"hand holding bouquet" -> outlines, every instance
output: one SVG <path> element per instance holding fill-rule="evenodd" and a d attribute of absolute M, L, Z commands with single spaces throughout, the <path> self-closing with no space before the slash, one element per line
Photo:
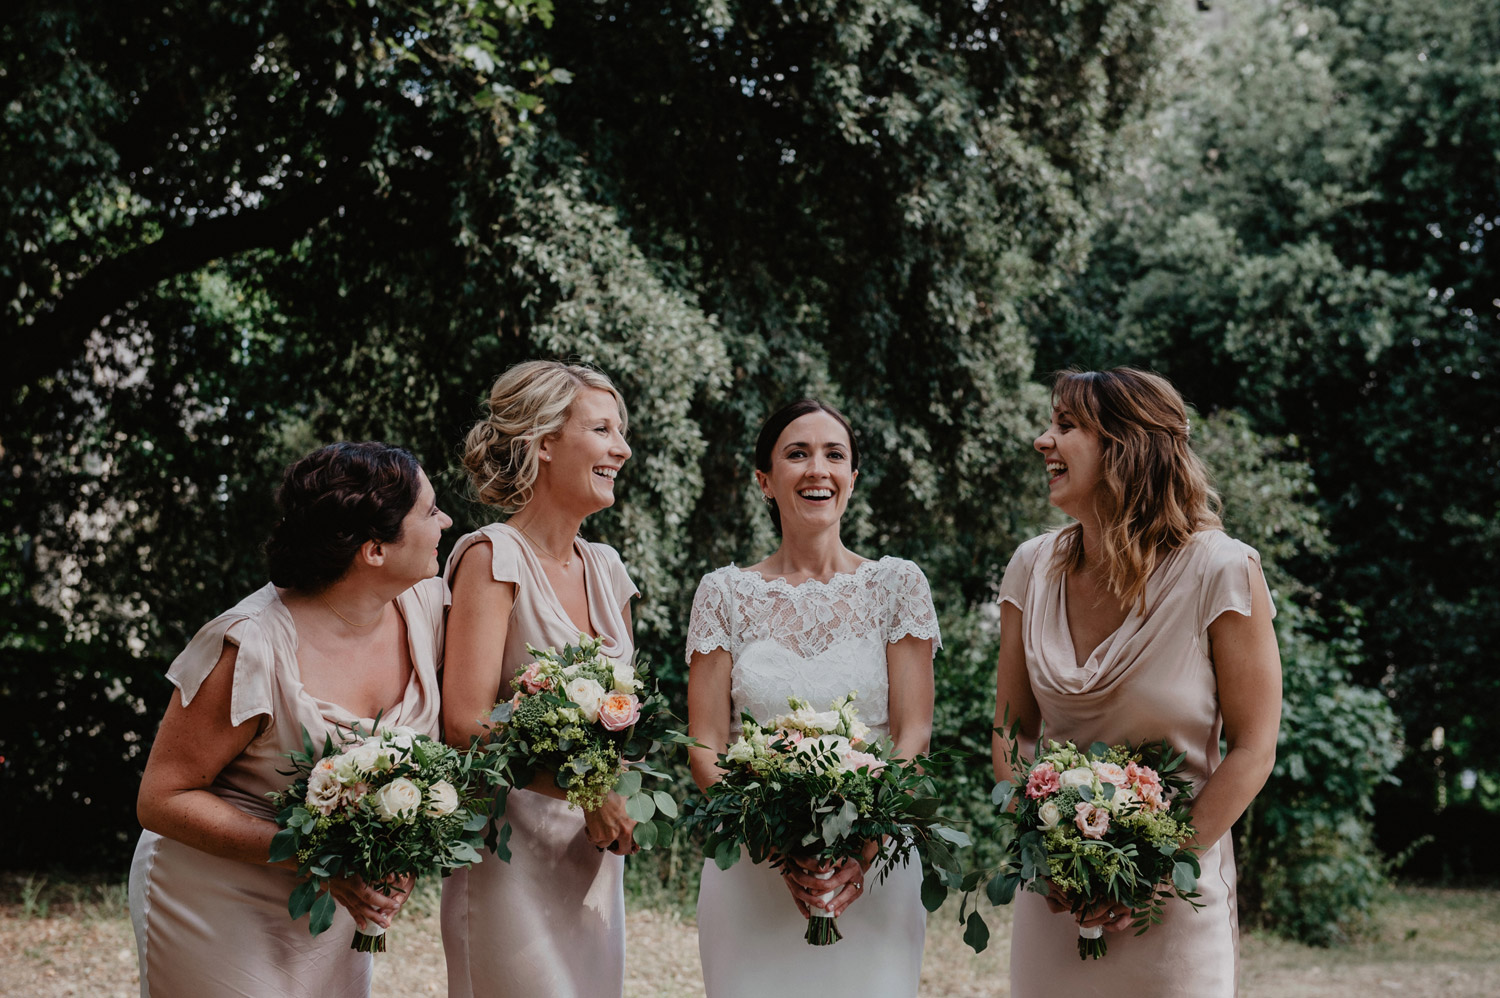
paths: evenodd
<path fill-rule="evenodd" d="M 627 814 L 637 823 L 632 837 L 643 848 L 670 842 L 677 802 L 666 792 L 643 790 L 642 775 L 666 776 L 643 761 L 656 743 L 686 743 L 690 739 L 666 727 L 672 716 L 659 692 L 645 693 L 645 670 L 604 656 L 600 639 L 580 635 L 578 643 L 557 650 L 528 647 L 535 660 L 513 679 L 514 697 L 495 706 L 489 717 L 490 734 L 480 741 L 484 771 L 497 788 L 492 814 L 497 820 L 503 817 L 509 789 L 528 786 L 538 771 L 550 771 L 571 806 L 596 810 L 613 791 L 624 797 Z M 509 861 L 509 825 L 502 825 L 490 844 L 501 858 Z"/>
<path fill-rule="evenodd" d="M 735 865 L 744 846 L 752 861 L 782 868 L 798 860 L 836 863 L 860 858 L 869 842 L 879 843 L 873 872 L 882 881 L 895 863 L 904 863 L 920 844 L 923 864 L 940 868 L 933 875 L 957 880 L 959 867 L 951 847 L 968 845 L 968 836 L 941 823 L 935 816 L 941 802 L 930 780 L 915 764 L 892 756 L 889 741 L 869 742 L 870 730 L 856 717 L 852 692 L 819 713 L 798 697 L 787 700 L 791 711 L 763 723 L 745 715 L 740 735 L 717 760 L 724 776 L 706 791 L 706 800 L 689 802 L 686 824 L 707 830 L 704 852 L 723 870 Z M 829 945 L 843 938 L 830 911 L 813 908 L 805 938 L 812 945 Z"/>
<path fill-rule="evenodd" d="M 304 752 L 292 754 L 294 781 L 285 792 L 268 795 L 281 810 L 276 819 L 282 829 L 271 840 L 270 862 L 296 858 L 303 881 L 292 893 L 287 908 L 294 919 L 310 913 L 310 933 L 317 936 L 331 925 L 336 904 L 327 888 L 337 878 L 355 876 L 374 886 L 399 878 L 461 868 L 479 862 L 487 796 L 473 769 L 474 757 L 406 728 L 391 727 L 352 742 L 336 753 L 331 737 L 326 739 L 319 759 L 309 734 L 303 729 Z M 385 952 L 384 929 L 369 923 L 355 934 L 351 947 L 362 952 Z"/>
<path fill-rule="evenodd" d="M 997 784 L 992 797 L 1009 832 L 1002 836 L 1003 857 L 1000 870 L 987 881 L 986 893 L 993 904 L 1010 903 L 1019 885 L 1040 894 L 1060 893 L 1076 915 L 1106 906 L 1136 914 L 1132 924 L 1141 934 L 1160 921 L 1165 902 L 1174 896 L 1198 908 L 1194 888 L 1201 869 L 1195 853 L 1183 844 L 1194 835 L 1187 807 L 1189 784 L 1175 773 L 1185 757 L 1164 742 L 1138 748 L 1094 743 L 1087 751 L 1050 741 L 1031 766 L 1024 765 L 1018 750 L 1018 728 L 1011 729 L 1011 780 Z M 1100 927 L 1080 928 L 1079 958 L 1099 958 L 1108 951 Z M 972 923 L 965 937 L 979 951 L 988 933 L 977 931 Z"/>

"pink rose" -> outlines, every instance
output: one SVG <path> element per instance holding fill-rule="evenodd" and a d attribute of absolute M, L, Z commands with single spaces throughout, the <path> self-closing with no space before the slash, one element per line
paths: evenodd
<path fill-rule="evenodd" d="M 1043 762 L 1034 768 L 1029 775 L 1026 787 L 1026 795 L 1033 799 L 1040 799 L 1058 791 L 1061 787 L 1061 777 L 1050 763 Z"/>
<path fill-rule="evenodd" d="M 1092 762 L 1092 769 L 1102 782 L 1112 784 L 1119 787 L 1127 786 L 1128 780 L 1126 770 L 1115 764 L 1101 761 Z"/>
<path fill-rule="evenodd" d="M 1088 802 L 1079 802 L 1075 807 L 1076 816 L 1075 823 L 1084 837 L 1097 840 L 1103 838 L 1109 826 L 1109 812 Z"/>
<path fill-rule="evenodd" d="M 626 729 L 635 724 L 640 715 L 640 702 L 634 694 L 614 692 L 605 696 L 598 710 L 598 723 L 608 731 L 618 731 Z"/>
<path fill-rule="evenodd" d="M 885 762 L 873 754 L 855 750 L 850 750 L 844 754 L 840 762 L 840 768 L 848 772 L 856 772 L 862 769 L 867 769 L 871 775 L 881 772 L 886 766 Z"/>
<path fill-rule="evenodd" d="M 523 691 L 528 694 L 535 694 L 545 689 L 550 689 L 553 685 L 551 679 L 543 677 L 540 663 L 533 662 L 523 671 L 518 680 Z"/>

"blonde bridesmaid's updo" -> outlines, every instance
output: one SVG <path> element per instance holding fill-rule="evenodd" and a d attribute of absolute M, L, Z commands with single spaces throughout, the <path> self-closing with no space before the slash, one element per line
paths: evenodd
<path fill-rule="evenodd" d="M 486 415 L 467 432 L 462 461 L 470 476 L 478 500 L 512 514 L 529 503 L 539 468 L 539 443 L 545 438 L 560 431 L 566 423 L 572 406 L 581 391 L 590 388 L 605 390 L 614 396 L 619 411 L 622 433 L 628 424 L 626 406 L 620 392 L 606 375 L 592 368 L 541 359 L 513 365 L 496 380 L 485 403 Z"/>

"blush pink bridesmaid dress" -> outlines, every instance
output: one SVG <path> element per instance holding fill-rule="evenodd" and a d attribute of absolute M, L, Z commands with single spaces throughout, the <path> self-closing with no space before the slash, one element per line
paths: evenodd
<path fill-rule="evenodd" d="M 1096 741 L 1117 744 L 1166 739 L 1187 756 L 1183 771 L 1197 790 L 1220 764 L 1221 717 L 1207 629 L 1225 611 L 1250 616 L 1252 588 L 1264 586 L 1257 551 L 1217 530 L 1199 532 L 1161 563 L 1147 582 L 1145 611 L 1136 608 L 1079 666 L 1069 631 L 1064 580 L 1049 571 L 1057 534 L 1050 533 L 1027 541 L 1017 550 L 1003 578 L 999 599 L 1019 607 L 1027 672 L 1045 724 L 1044 738 L 1086 746 Z M 1180 901 L 1168 901 L 1163 921 L 1139 937 L 1132 932 L 1108 933 L 1108 953 L 1103 959 L 1083 961 L 1076 952 L 1077 925 L 1071 913 L 1050 913 L 1042 896 L 1027 891 L 1017 895 L 1011 953 L 1012 998 L 1226 998 L 1237 993 L 1238 931 L 1235 903 L 1236 871 L 1228 835 L 1200 854 L 1202 873 L 1198 886 L 1204 908 L 1195 910 Z"/>

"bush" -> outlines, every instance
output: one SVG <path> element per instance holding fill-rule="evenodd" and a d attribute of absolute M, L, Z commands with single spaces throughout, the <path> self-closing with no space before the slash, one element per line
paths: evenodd
<path fill-rule="evenodd" d="M 1353 630 L 1321 642 L 1309 635 L 1307 616 L 1293 605 L 1281 607 L 1278 628 L 1283 660 L 1284 702 L 1277 761 L 1270 780 L 1237 826 L 1240 911 L 1245 922 L 1309 944 L 1325 946 L 1343 942 L 1366 926 L 1372 904 L 1386 882 L 1385 871 L 1371 835 L 1375 791 L 1390 777 L 1400 757 L 1399 724 L 1389 704 L 1379 692 L 1354 685 L 1346 665 L 1360 654 Z"/>

